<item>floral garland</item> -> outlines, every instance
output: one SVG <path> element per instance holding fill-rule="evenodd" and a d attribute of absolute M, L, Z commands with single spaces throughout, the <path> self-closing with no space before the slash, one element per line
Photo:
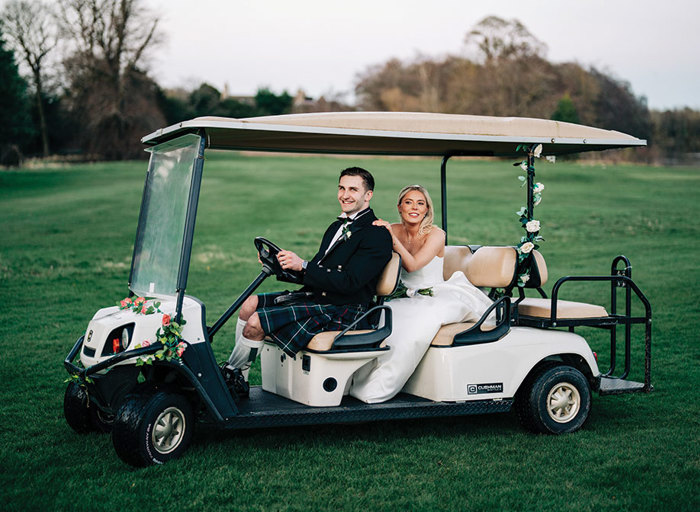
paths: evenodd
<path fill-rule="evenodd" d="M 182 326 L 186 323 L 184 320 L 179 324 L 171 319 L 170 315 L 164 314 L 162 320 L 162 326 L 156 331 L 156 341 L 162 344 L 163 348 L 151 355 L 144 356 L 140 356 L 136 363 L 136 366 L 151 365 L 155 359 L 170 361 L 174 359 L 180 361 L 183 354 L 188 345 L 182 339 Z M 141 348 L 150 346 L 152 342 L 145 340 L 134 348 Z"/>
<path fill-rule="evenodd" d="M 525 235 L 521 237 L 520 242 L 516 247 L 518 255 L 518 278 L 517 287 L 524 287 L 530 278 L 530 265 L 525 265 L 524 262 L 531 257 L 532 251 L 539 248 L 538 242 L 543 242 L 544 238 L 539 235 L 541 227 L 540 221 L 529 217 L 527 207 L 523 206 L 516 213 L 519 217 L 521 225 L 525 230 Z M 527 159 L 513 165 L 518 166 L 526 173 L 517 177 L 521 182 L 521 187 L 527 186 L 528 180 L 528 172 L 534 172 L 534 166 L 530 167 Z M 542 183 L 532 183 L 533 207 L 540 204 L 542 197 L 542 193 L 545 187 Z M 540 144 L 533 148 L 525 144 L 517 145 L 516 151 L 522 151 L 527 152 L 532 151 L 532 155 L 536 158 L 541 157 L 542 145 Z"/>
<path fill-rule="evenodd" d="M 170 361 L 174 359 L 180 361 L 183 354 L 188 345 L 182 340 L 182 327 L 186 322 L 184 319 L 179 323 L 172 320 L 171 316 L 162 312 L 159 308 L 161 302 L 155 302 L 151 305 L 147 307 L 145 297 L 138 297 L 132 300 L 128 297 L 118 302 L 120 309 L 125 310 L 129 310 L 137 314 L 149 315 L 157 312 L 163 315 L 161 325 L 156 332 L 156 341 L 162 344 L 163 348 L 150 355 L 141 356 L 137 359 L 136 366 L 151 365 L 154 360 L 163 360 Z M 134 349 L 149 347 L 152 343 L 148 340 L 144 340 L 143 342 L 135 346 Z"/>
<path fill-rule="evenodd" d="M 149 315 L 158 312 L 163 313 L 159 310 L 160 302 L 156 302 L 147 307 L 145 304 L 147 299 L 143 297 L 138 297 L 132 300 L 131 298 L 127 297 L 117 302 L 117 304 L 121 310 L 129 310 L 137 314 Z"/>

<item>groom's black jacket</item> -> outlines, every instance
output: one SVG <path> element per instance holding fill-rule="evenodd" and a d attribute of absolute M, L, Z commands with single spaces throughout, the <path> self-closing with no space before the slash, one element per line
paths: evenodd
<path fill-rule="evenodd" d="M 341 237 L 326 254 L 331 240 L 343 222 L 339 220 L 330 225 L 324 234 L 319 251 L 308 264 L 304 277 L 304 290 L 313 292 L 315 301 L 322 304 L 368 304 L 374 297 L 377 283 L 383 269 L 391 259 L 392 249 L 391 235 L 386 228 L 372 225 L 373 220 L 377 220 L 372 209 L 359 217 L 349 225 L 350 236 Z"/>

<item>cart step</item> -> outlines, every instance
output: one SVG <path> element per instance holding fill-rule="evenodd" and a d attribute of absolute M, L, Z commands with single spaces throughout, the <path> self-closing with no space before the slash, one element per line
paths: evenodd
<path fill-rule="evenodd" d="M 458 403 L 436 402 L 403 393 L 386 402 L 377 404 L 366 404 L 348 396 L 344 397 L 341 405 L 333 407 L 310 407 L 264 391 L 258 386 L 251 386 L 250 397 L 238 404 L 239 412 L 237 416 L 228 419 L 226 428 L 237 429 L 290 426 L 336 423 L 349 423 L 403 419 L 433 418 L 502 412 L 507 412 L 512 408 L 513 399 L 471 401 Z"/>
<path fill-rule="evenodd" d="M 629 393 L 640 392 L 644 391 L 644 383 L 615 378 L 605 377 L 601 377 L 599 392 L 600 395 L 605 395 Z"/>

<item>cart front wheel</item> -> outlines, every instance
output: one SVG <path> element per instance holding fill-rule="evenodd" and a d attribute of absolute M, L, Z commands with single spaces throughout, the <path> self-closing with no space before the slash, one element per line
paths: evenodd
<path fill-rule="evenodd" d="M 64 415 L 69 426 L 75 431 L 79 433 L 87 433 L 95 430 L 95 426 L 92 420 L 92 414 L 87 391 L 75 382 L 70 382 L 67 387 L 64 397 Z"/>
<path fill-rule="evenodd" d="M 522 392 L 516 401 L 516 408 L 521 422 L 525 428 L 537 433 L 562 434 L 574 432 L 581 428 L 587 419 L 590 411 L 591 403 L 591 393 L 587 378 L 578 370 L 569 366 L 555 366 L 543 370 L 532 379 L 525 383 Z"/>
<path fill-rule="evenodd" d="M 113 445 L 119 457 L 132 466 L 144 466 L 163 463 L 180 456 L 188 447 L 192 437 L 194 426 L 194 417 L 191 404 L 183 395 L 161 391 L 153 393 L 134 394 L 127 397 L 115 416 L 112 432 Z"/>

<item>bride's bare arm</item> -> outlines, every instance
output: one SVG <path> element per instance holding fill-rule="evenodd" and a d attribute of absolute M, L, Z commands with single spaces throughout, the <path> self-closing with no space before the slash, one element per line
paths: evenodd
<path fill-rule="evenodd" d="M 413 255 L 408 249 L 397 237 L 392 235 L 394 244 L 393 249 L 401 256 L 403 268 L 409 272 L 413 272 L 422 268 L 430 262 L 434 257 L 443 253 L 445 245 L 445 234 L 443 230 L 434 226 L 427 236 L 427 239 L 423 246 Z"/>

